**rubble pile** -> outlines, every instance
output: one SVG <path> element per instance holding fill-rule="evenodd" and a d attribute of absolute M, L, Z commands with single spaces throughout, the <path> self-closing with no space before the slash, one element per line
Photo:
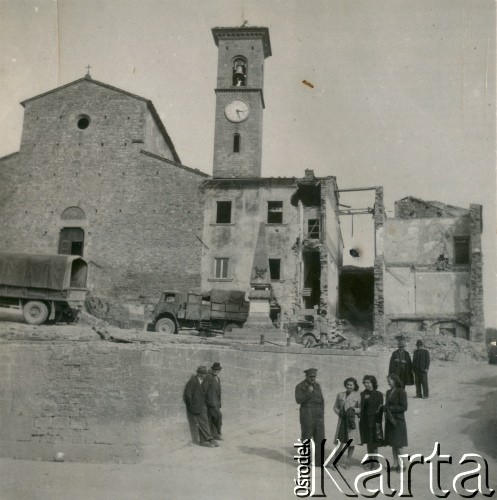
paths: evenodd
<path fill-rule="evenodd" d="M 458 361 L 464 358 L 478 361 L 487 360 L 487 353 L 485 344 L 471 341 L 461 338 L 422 331 L 416 331 L 403 334 L 406 344 L 406 350 L 413 352 L 416 347 L 416 341 L 419 339 L 423 341 L 424 345 L 430 352 L 432 360 L 436 359 L 444 361 Z M 388 347 L 393 350 L 397 348 L 397 337 L 393 336 L 388 339 Z"/>

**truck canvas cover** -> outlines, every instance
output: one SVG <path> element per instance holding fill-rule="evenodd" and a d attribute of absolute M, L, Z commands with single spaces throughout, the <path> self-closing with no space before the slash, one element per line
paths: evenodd
<path fill-rule="evenodd" d="M 66 290 L 70 288 L 86 288 L 87 264 L 79 255 L 53 255 L 10 253 L 0 252 L 0 285 L 7 285 L 19 287 L 40 288 L 58 290 Z"/>
<path fill-rule="evenodd" d="M 230 290 L 212 289 L 211 292 L 211 302 L 216 303 L 220 303 L 225 304 L 229 303 L 240 304 L 238 305 L 244 304 L 245 300 L 245 292 L 238 290 Z"/>

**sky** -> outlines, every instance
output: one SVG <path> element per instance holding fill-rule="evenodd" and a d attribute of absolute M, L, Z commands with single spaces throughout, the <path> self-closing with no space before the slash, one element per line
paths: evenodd
<path fill-rule="evenodd" d="M 23 113 L 21 101 L 84 76 L 88 63 L 93 78 L 152 100 L 172 139 L 183 164 L 212 174 L 217 50 L 210 29 L 215 26 L 240 26 L 245 20 L 252 26 L 267 26 L 270 31 L 272 54 L 265 62 L 265 101 L 262 176 L 302 176 L 305 169 L 312 168 L 318 176 L 335 175 L 340 188 L 384 186 L 387 215 L 393 216 L 393 202 L 408 195 L 465 207 L 472 203 L 484 204 L 484 220 L 485 312 L 487 326 L 497 327 L 496 177 L 495 164 L 495 4 L 493 0 L 282 0 L 260 1 L 228 0 L 0 0 L 0 132 L 0 157 L 19 150 Z M 350 216 L 341 223 L 347 249 L 372 236 L 371 216 L 355 216 L 353 231 Z M 372 207 L 372 196 L 367 194 L 341 197 L 342 203 Z M 312 83 L 313 88 L 303 84 L 303 79 Z"/>

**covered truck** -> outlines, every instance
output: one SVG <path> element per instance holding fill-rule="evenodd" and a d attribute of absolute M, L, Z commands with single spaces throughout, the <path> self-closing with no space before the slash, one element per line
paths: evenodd
<path fill-rule="evenodd" d="M 224 290 L 214 289 L 207 292 L 192 290 L 187 293 L 185 298 L 181 292 L 173 291 L 166 291 L 162 293 L 160 299 L 153 312 L 149 328 L 161 333 L 177 333 L 179 328 L 188 328 L 207 331 L 216 330 L 225 332 L 234 327 L 242 327 L 247 319 L 249 310 L 249 302 L 245 300 L 245 292 L 238 290 Z"/>
<path fill-rule="evenodd" d="M 82 307 L 86 296 L 87 264 L 80 256 L 74 255 L 9 253 L 0 251 L 0 306 L 21 309 L 25 321 L 30 324 L 41 324 L 48 320 L 70 320 L 74 315 L 74 311 Z"/>

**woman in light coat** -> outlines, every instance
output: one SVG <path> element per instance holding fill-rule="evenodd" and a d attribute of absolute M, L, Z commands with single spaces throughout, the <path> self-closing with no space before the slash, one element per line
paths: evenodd
<path fill-rule="evenodd" d="M 349 377 L 344 382 L 345 391 L 338 394 L 335 402 L 334 409 L 339 418 L 335 435 L 335 443 L 339 442 L 343 445 L 352 438 L 352 442 L 347 451 L 347 455 L 345 465 L 345 469 L 349 468 L 351 459 L 354 451 L 354 445 L 361 442 L 360 437 L 358 417 L 360 410 L 360 399 L 359 388 L 356 378 Z"/>

